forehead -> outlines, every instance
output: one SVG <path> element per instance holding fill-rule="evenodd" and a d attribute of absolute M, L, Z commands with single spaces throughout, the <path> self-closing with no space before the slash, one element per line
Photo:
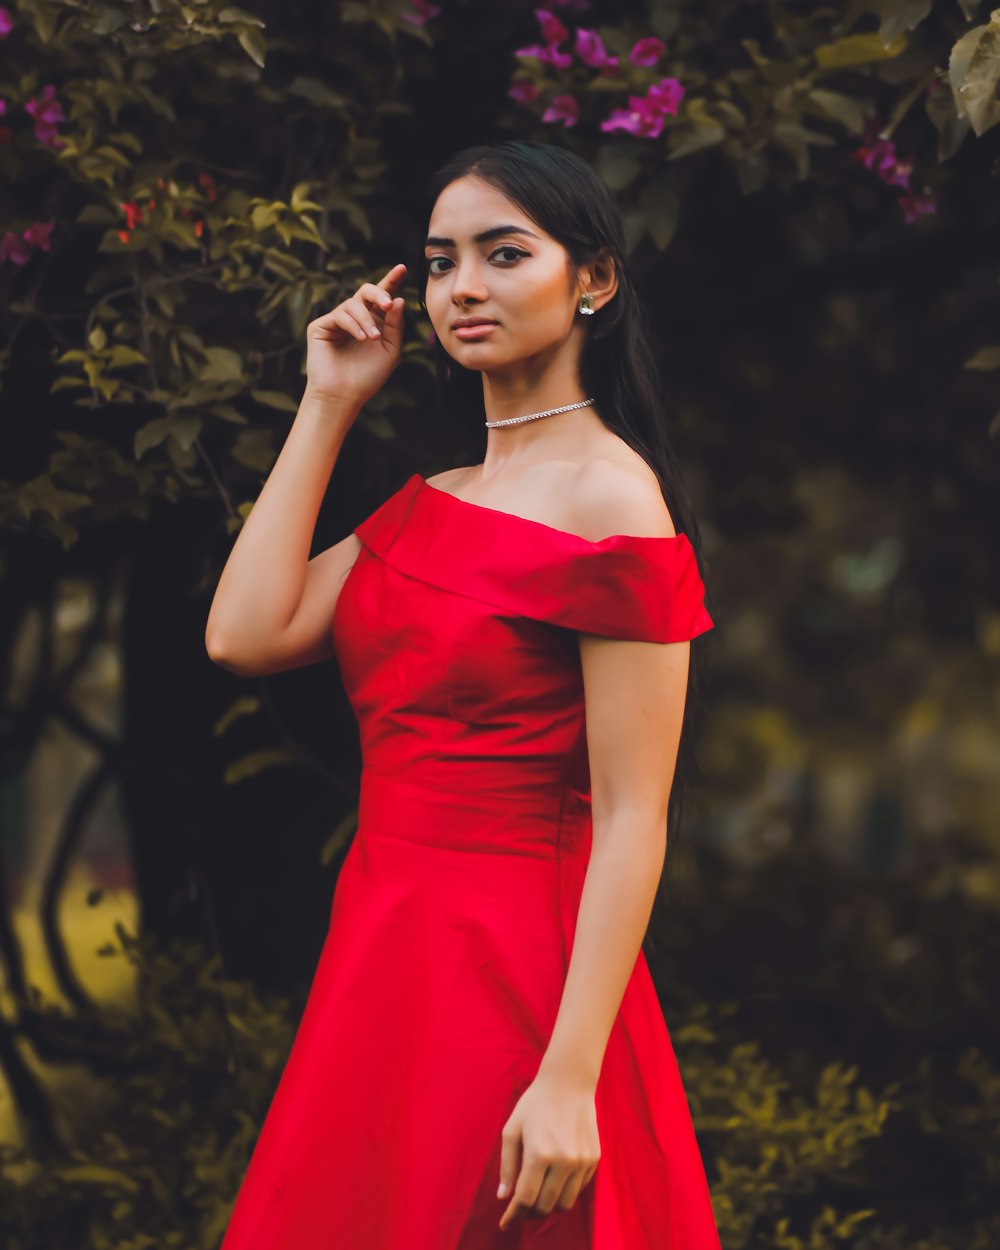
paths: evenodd
<path fill-rule="evenodd" d="M 486 241 L 476 236 L 496 233 L 496 226 L 515 226 L 538 239 L 546 238 L 545 232 L 535 223 L 509 198 L 496 188 L 472 176 L 466 176 L 451 183 L 440 193 L 433 208 L 428 226 L 428 241 L 450 238 L 459 243 L 466 241 Z"/>

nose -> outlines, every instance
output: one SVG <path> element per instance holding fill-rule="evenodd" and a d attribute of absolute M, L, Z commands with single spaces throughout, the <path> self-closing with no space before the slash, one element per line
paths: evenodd
<path fill-rule="evenodd" d="M 456 315 L 462 315 L 473 305 L 485 302 L 488 295 L 483 279 L 482 269 L 477 258 L 470 258 L 465 261 L 457 262 L 451 272 L 452 282 L 451 299 L 456 308 Z"/>

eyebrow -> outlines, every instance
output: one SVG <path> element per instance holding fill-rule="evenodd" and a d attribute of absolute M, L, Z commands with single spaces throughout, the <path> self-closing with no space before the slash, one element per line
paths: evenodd
<path fill-rule="evenodd" d="M 501 225 L 483 231 L 473 236 L 473 242 L 478 243 L 486 242 L 503 235 L 512 234 L 520 234 L 529 236 L 533 238 L 540 238 L 537 234 L 526 228 L 514 225 Z M 456 245 L 454 239 L 436 236 L 428 236 L 423 246 L 443 246 L 452 247 Z"/>

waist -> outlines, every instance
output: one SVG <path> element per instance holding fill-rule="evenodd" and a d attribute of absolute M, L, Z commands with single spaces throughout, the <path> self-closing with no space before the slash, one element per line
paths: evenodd
<path fill-rule="evenodd" d="M 484 794 L 476 790 L 436 789 L 375 772 L 367 767 L 362 768 L 356 839 L 391 839 L 450 850 L 498 852 L 547 858 L 590 855 L 592 827 L 589 796 L 568 787 L 547 787 L 532 795 L 508 795 Z"/>

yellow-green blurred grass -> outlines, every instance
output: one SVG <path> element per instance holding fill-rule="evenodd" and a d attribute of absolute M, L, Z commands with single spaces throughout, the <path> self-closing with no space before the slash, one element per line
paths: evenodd
<path fill-rule="evenodd" d="M 86 993 L 98 1004 L 112 1004 L 127 1007 L 133 1000 L 136 967 L 126 959 L 101 957 L 96 951 L 114 940 L 114 924 L 119 921 L 135 932 L 138 913 L 137 899 L 131 888 L 107 888 L 86 862 L 74 866 L 66 882 L 58 912 L 58 925 L 65 942 L 72 969 Z M 37 988 L 44 1002 L 71 1012 L 71 1005 L 59 989 L 43 941 L 37 894 L 24 897 L 12 911 L 12 923 L 23 952 L 28 984 Z M 52 1064 L 39 1060 L 30 1044 L 20 1043 L 19 1049 L 25 1063 L 44 1084 L 56 1109 L 62 1105 L 79 1107 L 82 1100 L 89 1100 L 100 1095 L 93 1076 L 83 1065 Z M 18 1123 L 6 1074 L 0 1071 L 0 1141 L 24 1144 L 23 1126 Z M 0 1008 L 8 1021 L 18 1018 L 6 978 L 0 973 Z M 97 905 L 88 904 L 87 895 L 97 887 L 104 891 Z"/>

